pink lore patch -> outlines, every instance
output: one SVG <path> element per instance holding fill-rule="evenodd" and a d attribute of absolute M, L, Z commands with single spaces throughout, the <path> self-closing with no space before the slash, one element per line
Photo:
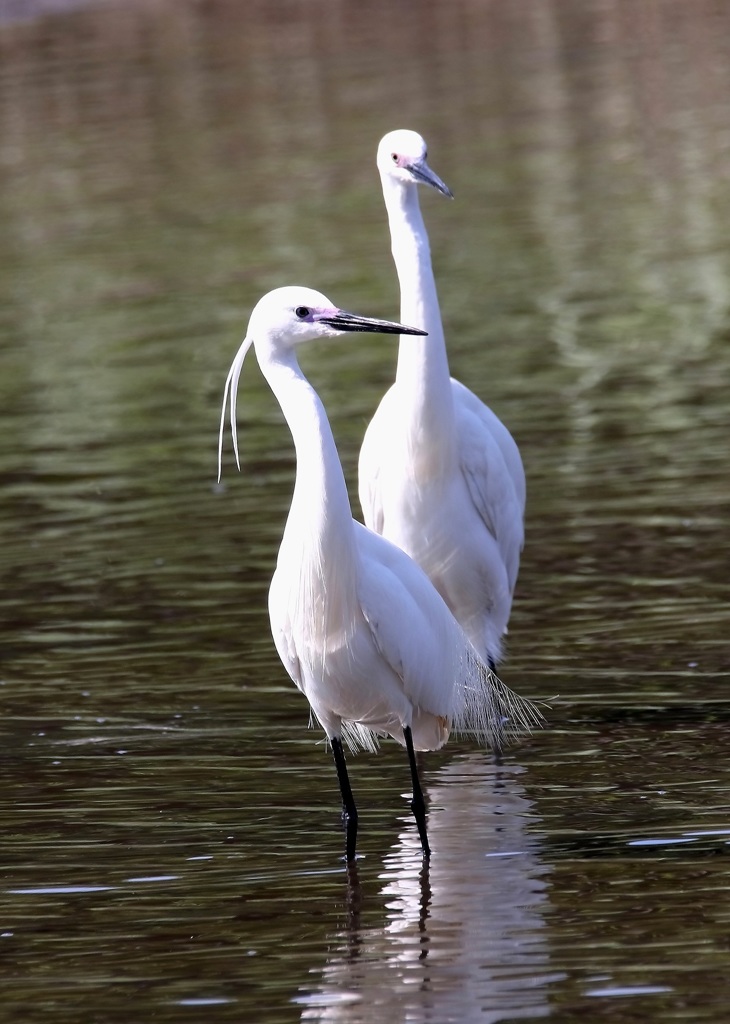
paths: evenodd
<path fill-rule="evenodd" d="M 340 311 L 338 308 L 333 307 L 331 308 L 315 308 L 310 311 L 310 316 L 304 319 L 308 322 L 315 322 L 324 318 L 330 318 L 339 315 Z"/>

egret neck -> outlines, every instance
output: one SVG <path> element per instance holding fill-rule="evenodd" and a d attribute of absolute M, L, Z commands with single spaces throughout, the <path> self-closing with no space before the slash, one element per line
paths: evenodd
<path fill-rule="evenodd" d="M 391 247 L 401 289 L 401 321 L 416 325 L 429 333 L 427 337 L 401 336 L 397 361 L 396 385 L 402 397 L 400 403 L 404 413 L 410 417 L 409 429 L 420 446 L 424 446 L 434 461 L 439 454 L 445 466 L 453 465 L 456 444 L 454 407 L 446 347 L 435 282 L 431 262 L 429 242 L 419 204 L 417 184 L 403 183 L 381 173 L 384 195 L 391 235 Z"/>
<path fill-rule="evenodd" d="M 347 633 L 357 612 L 357 555 L 350 502 L 335 442 L 322 402 L 301 371 L 293 349 L 272 349 L 262 345 L 256 352 L 260 367 L 280 405 L 292 435 L 296 453 L 296 475 L 293 496 L 279 554 L 279 564 L 288 566 L 288 572 L 299 575 L 300 586 L 294 588 L 291 615 L 298 616 L 306 615 L 309 623 L 315 626 L 316 639 L 325 640 L 325 646 L 332 642 L 341 643 L 343 630 Z"/>

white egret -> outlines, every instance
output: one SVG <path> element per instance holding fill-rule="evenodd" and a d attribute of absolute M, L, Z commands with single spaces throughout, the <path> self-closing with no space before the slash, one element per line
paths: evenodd
<path fill-rule="evenodd" d="M 294 491 L 269 595 L 269 612 L 275 645 L 287 672 L 306 697 L 331 743 L 342 797 L 347 832 L 346 851 L 348 862 L 355 858 L 357 812 L 349 782 L 342 742 L 374 750 L 376 735 L 389 734 L 407 748 L 413 785 L 413 809 L 425 857 L 429 856 L 424 804 L 413 751 L 442 747 L 454 727 L 499 747 L 508 731 L 529 727 L 542 717 L 531 704 L 509 691 L 481 660 L 427 576 L 402 550 L 353 520 L 341 464 L 323 405 L 297 364 L 296 346 L 311 339 L 353 332 L 424 333 L 386 321 L 361 317 L 335 308 L 323 294 L 303 287 L 286 287 L 266 294 L 253 309 L 246 337 L 233 362 L 226 381 L 219 437 L 219 478 L 227 400 L 230 393 L 230 416 L 237 463 L 236 412 L 237 386 L 246 352 L 254 344 L 260 367 L 282 409 L 293 436 L 297 460 Z"/>
<path fill-rule="evenodd" d="M 525 476 L 517 444 L 497 416 L 463 384 L 451 378 L 427 234 L 419 206 L 418 183 L 427 184 L 449 197 L 451 192 L 426 163 L 426 143 L 416 131 L 400 130 L 386 134 L 379 144 L 377 159 L 390 227 L 392 251 L 401 288 L 401 318 L 427 331 L 427 338 L 403 336 L 400 341 L 395 382 L 385 394 L 366 432 L 359 460 L 359 495 L 366 525 L 396 543 L 423 567 L 480 654 L 493 668 L 500 658 L 502 638 L 508 623 L 524 537 Z"/>

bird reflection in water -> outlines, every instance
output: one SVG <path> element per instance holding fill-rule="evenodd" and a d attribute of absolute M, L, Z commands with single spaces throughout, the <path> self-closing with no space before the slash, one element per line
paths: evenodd
<path fill-rule="evenodd" d="M 502 765 L 476 753 L 457 758 L 439 770 L 427 788 L 433 855 L 430 865 L 423 861 L 417 833 L 408 820 L 381 873 L 385 918 L 381 927 L 361 926 L 362 891 L 356 865 L 349 868 L 346 926 L 332 937 L 332 951 L 317 986 L 298 995 L 302 1021 L 379 1023 L 385 1020 L 432 1021 L 487 1022 L 549 1015 L 548 984 L 560 976 L 550 972 L 544 917 L 547 900 L 546 866 L 540 861 L 538 837 L 526 830 L 536 820 L 518 778 L 524 769 L 512 762 Z"/>

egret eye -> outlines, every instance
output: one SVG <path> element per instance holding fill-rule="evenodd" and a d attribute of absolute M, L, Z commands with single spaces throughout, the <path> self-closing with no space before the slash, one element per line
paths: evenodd
<path fill-rule="evenodd" d="M 295 309 L 295 313 L 298 318 L 303 319 L 307 318 L 310 314 L 309 308 L 304 306 L 300 306 Z"/>
<path fill-rule="evenodd" d="M 394 163 L 397 163 L 399 158 L 397 153 L 393 152 L 392 154 L 391 152 L 391 158 Z"/>

